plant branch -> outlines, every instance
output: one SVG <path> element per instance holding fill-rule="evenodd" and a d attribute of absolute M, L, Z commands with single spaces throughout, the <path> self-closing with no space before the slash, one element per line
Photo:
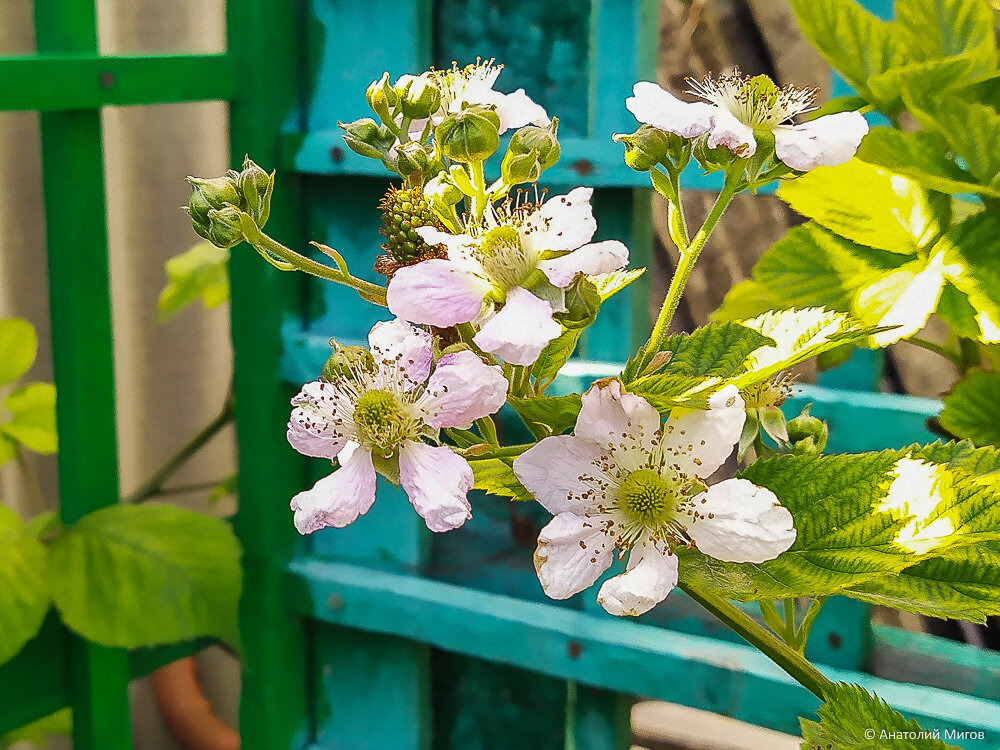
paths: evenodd
<path fill-rule="evenodd" d="M 901 339 L 903 341 L 935 353 L 951 362 L 957 366 L 961 364 L 961 357 L 959 353 L 945 346 L 914 336 Z"/>

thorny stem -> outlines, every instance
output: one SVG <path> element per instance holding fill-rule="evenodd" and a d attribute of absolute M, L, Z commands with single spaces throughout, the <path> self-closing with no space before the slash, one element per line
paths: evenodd
<path fill-rule="evenodd" d="M 805 658 L 804 655 L 759 624 L 752 618 L 727 600 L 715 594 L 702 591 L 682 581 L 678 586 L 686 593 L 748 642 L 760 650 L 798 682 L 822 700 L 825 692 L 833 683 Z"/>
<path fill-rule="evenodd" d="M 124 498 L 125 503 L 133 504 L 143 502 L 163 493 L 163 485 L 173 474 L 227 425 L 232 421 L 235 410 L 235 400 L 231 388 L 224 405 L 218 415 L 168 459 L 136 490 Z"/>

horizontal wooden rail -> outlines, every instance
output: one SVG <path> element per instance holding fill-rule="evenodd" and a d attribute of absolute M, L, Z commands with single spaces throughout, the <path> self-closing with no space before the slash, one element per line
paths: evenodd
<path fill-rule="evenodd" d="M 104 106 L 144 105 L 205 100 L 231 100 L 237 91 L 235 59 L 226 54 L 194 54 L 105 56 L 89 54 L 40 54 L 29 56 L 0 58 L 0 111 L 24 110 L 55 111 L 98 108 Z"/>
<path fill-rule="evenodd" d="M 636 622 L 578 611 L 547 603 L 532 602 L 409 575 L 331 561 L 300 559 L 289 565 L 289 588 L 292 607 L 302 614 L 329 623 L 418 641 L 444 650 L 506 664 L 615 691 L 668 700 L 724 714 L 783 731 L 798 732 L 797 717 L 813 714 L 818 701 L 763 655 L 749 646 L 674 632 Z M 961 746 L 970 750 L 994 750 L 1000 741 L 1000 706 L 992 702 L 935 689 L 895 683 L 853 671 L 823 669 L 832 680 L 860 683 L 930 729 L 983 733 L 984 740 L 961 740 Z"/>

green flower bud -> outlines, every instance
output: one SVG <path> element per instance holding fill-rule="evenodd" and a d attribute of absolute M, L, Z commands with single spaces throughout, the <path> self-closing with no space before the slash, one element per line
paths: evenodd
<path fill-rule="evenodd" d="M 435 130 L 435 137 L 444 155 L 457 162 L 468 163 L 483 161 L 493 154 L 499 146 L 499 132 L 500 120 L 494 110 L 472 104 L 459 113 L 447 116 Z"/>
<path fill-rule="evenodd" d="M 582 273 L 578 273 L 570 285 L 565 291 L 565 304 L 567 312 L 555 315 L 566 329 L 580 329 L 585 328 L 593 323 L 598 315 L 601 303 L 601 297 L 595 284 Z"/>
<path fill-rule="evenodd" d="M 557 162 L 560 156 L 560 147 L 557 139 L 558 123 L 558 118 L 553 118 L 552 122 L 546 126 L 527 125 L 517 130 L 512 136 L 508 150 L 508 154 L 525 155 L 534 150 L 542 170 L 549 168 Z"/>
<path fill-rule="evenodd" d="M 376 159 L 383 159 L 395 142 L 395 138 L 385 125 L 380 126 L 371 118 L 362 118 L 350 123 L 337 123 L 345 132 L 343 137 L 348 146 L 357 153 L 363 156 Z"/>
<path fill-rule="evenodd" d="M 537 149 L 532 149 L 525 154 L 514 154 L 509 148 L 501 164 L 501 174 L 506 185 L 515 185 L 521 183 L 538 181 L 543 168 L 539 160 Z"/>
<path fill-rule="evenodd" d="M 208 224 L 208 211 L 215 209 L 222 209 L 228 206 L 241 207 L 241 194 L 236 180 L 228 175 L 223 177 L 206 179 L 187 176 L 186 180 L 192 187 L 188 209 L 193 219 L 204 224 Z"/>
<path fill-rule="evenodd" d="M 247 156 L 237 179 L 238 186 L 248 213 L 259 227 L 263 227 L 269 216 L 270 203 L 273 190 L 275 173 L 268 174 Z"/>
<path fill-rule="evenodd" d="M 426 172 L 429 165 L 429 159 L 424 147 L 417 143 L 412 141 L 398 147 L 396 151 L 396 159 L 395 166 L 398 173 L 406 178 Z"/>
<path fill-rule="evenodd" d="M 635 171 L 645 172 L 667 159 L 670 146 L 668 134 L 654 127 L 644 124 L 632 134 L 615 134 L 612 139 L 625 144 L 625 163 Z"/>
<path fill-rule="evenodd" d="M 426 75 L 413 76 L 408 74 L 399 78 L 395 85 L 395 90 L 399 97 L 401 109 L 404 115 L 412 119 L 423 119 L 428 117 L 439 109 L 441 104 L 441 93 L 433 79 Z"/>
<path fill-rule="evenodd" d="M 818 455 L 825 449 L 829 432 L 827 424 L 821 420 L 809 414 L 810 406 L 806 405 L 801 414 L 788 422 L 787 427 L 789 442 L 792 446 L 793 452 L 799 455 Z"/>
<path fill-rule="evenodd" d="M 434 177 L 424 186 L 423 191 L 426 198 L 434 205 L 438 205 L 445 208 L 455 205 L 462 201 L 464 194 L 454 183 L 447 174 L 442 172 Z"/>
<path fill-rule="evenodd" d="M 452 165 L 449 171 L 450 181 L 458 187 L 464 196 L 473 196 L 476 192 L 466 169 L 460 165 Z"/>
<path fill-rule="evenodd" d="M 198 233 L 218 247 L 223 248 L 231 248 L 244 240 L 244 234 L 240 217 L 242 212 L 234 206 L 229 206 L 222 209 L 213 209 L 208 212 L 208 220 L 206 231 Z M 194 227 L 198 232 L 198 226 Z"/>
<path fill-rule="evenodd" d="M 725 147 L 709 148 L 707 144 L 708 136 L 704 135 L 695 139 L 692 153 L 700 166 L 708 173 L 725 169 L 739 159 L 732 151 Z"/>
<path fill-rule="evenodd" d="M 380 79 L 371 83 L 365 93 L 370 107 L 380 118 L 384 123 L 392 119 L 391 110 L 399 104 L 399 95 L 389 82 L 389 74 L 385 71 Z"/>
<path fill-rule="evenodd" d="M 322 368 L 321 377 L 329 382 L 345 378 L 353 380 L 361 371 L 373 372 L 375 368 L 374 360 L 369 350 L 360 346 L 342 346 L 333 340 L 330 341 L 334 351 Z"/>

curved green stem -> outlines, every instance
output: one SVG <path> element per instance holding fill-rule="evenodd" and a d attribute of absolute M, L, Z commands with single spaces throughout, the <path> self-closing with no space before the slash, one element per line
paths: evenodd
<path fill-rule="evenodd" d="M 957 366 L 960 365 L 961 358 L 959 353 L 944 346 L 915 336 L 912 336 L 901 340 L 911 344 L 935 353 L 944 358 L 947 359 Z"/>
<path fill-rule="evenodd" d="M 472 214 L 476 222 L 481 220 L 485 212 L 487 200 L 487 191 L 484 166 L 484 161 L 475 161 L 470 163 L 472 184 L 476 191 L 472 201 Z"/>
<path fill-rule="evenodd" d="M 714 594 L 702 591 L 682 581 L 678 586 L 686 593 L 748 642 L 760 650 L 798 682 L 819 698 L 824 700 L 824 692 L 834 684 L 813 665 L 797 650 L 784 642 L 726 599 Z"/>

